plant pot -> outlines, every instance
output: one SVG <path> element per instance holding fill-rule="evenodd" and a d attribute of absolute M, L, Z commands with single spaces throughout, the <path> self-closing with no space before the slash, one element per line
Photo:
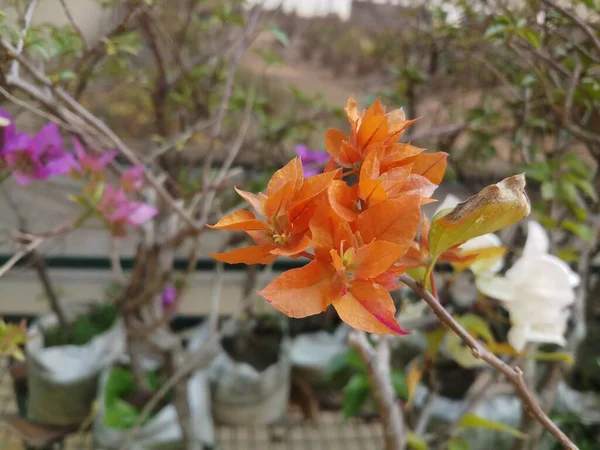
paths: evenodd
<path fill-rule="evenodd" d="M 150 417 L 147 421 L 140 426 L 128 450 L 166 449 L 175 450 L 184 449 L 181 430 L 176 409 L 173 404 L 168 403 Z M 197 371 L 188 379 L 187 392 L 195 439 L 197 444 L 197 448 L 214 448 L 214 441 L 213 422 L 210 413 L 210 389 L 208 377 L 206 371 Z M 105 450 L 118 450 L 128 441 L 133 424 L 126 428 L 117 428 L 108 423 L 108 414 L 115 414 L 107 403 L 107 389 L 112 371 L 117 365 L 105 368 L 100 377 L 97 402 L 98 408 L 93 424 L 94 448 Z M 150 361 L 143 361 L 145 369 L 156 368 L 157 364 Z M 122 357 L 119 361 L 120 365 L 127 365 L 127 357 Z M 116 422 L 121 423 L 125 422 L 116 416 Z"/>
<path fill-rule="evenodd" d="M 222 348 L 211 367 L 211 378 L 213 382 L 213 415 L 216 422 L 229 425 L 263 425 L 275 423 L 283 419 L 286 414 L 290 391 L 291 368 L 290 347 L 290 340 L 282 334 L 276 346 L 271 342 L 265 347 L 260 343 L 247 353 L 266 357 L 263 365 L 245 362 L 231 356 L 229 345 L 239 336 L 238 329 L 234 326 L 222 341 Z"/>
<path fill-rule="evenodd" d="M 26 343 L 27 379 L 28 396 L 27 419 L 46 425 L 66 426 L 80 424 L 90 413 L 91 406 L 95 398 L 99 375 L 104 368 L 112 363 L 125 350 L 124 331 L 121 321 L 117 319 L 109 329 L 97 335 L 84 345 L 63 345 L 46 348 L 44 335 L 44 331 L 58 326 L 58 318 L 53 314 L 48 314 L 33 323 L 28 332 L 31 339 Z M 94 306 L 98 306 L 100 302 L 90 301 L 70 304 L 66 309 L 69 319 L 84 317 Z"/>

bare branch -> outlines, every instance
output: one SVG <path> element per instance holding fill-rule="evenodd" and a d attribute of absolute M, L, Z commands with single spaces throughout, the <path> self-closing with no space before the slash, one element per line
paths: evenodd
<path fill-rule="evenodd" d="M 474 357 L 482 359 L 507 377 L 517 390 L 527 411 L 539 421 L 550 434 L 567 450 L 578 450 L 577 446 L 560 429 L 548 416 L 541 407 L 534 396 L 530 391 L 524 380 L 522 371 L 517 367 L 511 367 L 504 362 L 467 332 L 423 285 L 404 273 L 399 277 L 399 281 L 405 284 L 419 295 L 428 304 L 439 319 L 461 338 L 465 345 L 470 348 Z"/>
<path fill-rule="evenodd" d="M 550 0 L 542 0 L 545 4 L 559 12 L 568 18 L 580 28 L 591 40 L 598 52 L 600 52 L 600 40 L 592 28 L 574 13 L 558 5 Z"/>

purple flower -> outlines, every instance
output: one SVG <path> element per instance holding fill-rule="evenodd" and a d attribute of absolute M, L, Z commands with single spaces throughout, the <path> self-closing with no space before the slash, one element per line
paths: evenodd
<path fill-rule="evenodd" d="M 142 202 L 129 201 L 123 189 L 115 189 L 112 185 L 107 185 L 97 208 L 101 215 L 108 224 L 111 231 L 115 236 L 122 236 L 126 235 L 125 229 L 127 225 L 135 227 L 139 226 L 153 218 L 158 212 L 158 210 Z"/>
<path fill-rule="evenodd" d="M 318 150 L 310 150 L 306 145 L 298 144 L 295 148 L 296 154 L 300 157 L 303 167 L 305 177 L 306 177 L 318 174 L 322 172 L 327 162 L 329 161 L 330 157 L 326 152 Z"/>
<path fill-rule="evenodd" d="M 9 146 L 4 153 L 4 160 L 6 164 L 12 171 L 13 176 L 21 186 L 25 186 L 33 181 L 46 179 L 69 172 L 74 162 L 73 157 L 64 151 L 62 139 L 59 132 L 58 127 L 55 123 L 50 123 L 45 126 L 32 138 L 18 133 L 12 137 Z"/>
<path fill-rule="evenodd" d="M 17 132 L 14 123 L 13 117 L 6 111 L 0 108 L 0 169 L 6 168 L 6 163 L 5 156 L 8 152 L 26 147 L 30 139 L 26 132 Z"/>
<path fill-rule="evenodd" d="M 129 193 L 133 193 L 137 191 L 142 188 L 144 181 L 144 175 L 142 166 L 134 166 L 126 171 L 121 177 L 120 183 L 121 187 L 125 192 Z"/>
<path fill-rule="evenodd" d="M 95 175 L 101 173 L 108 164 L 113 160 L 117 153 L 118 152 L 109 152 L 103 153 L 96 157 L 88 155 L 85 151 L 79 140 L 77 138 L 73 138 L 73 145 L 77 159 L 72 168 L 77 174 L 84 175 Z"/>
<path fill-rule="evenodd" d="M 177 300 L 178 292 L 175 286 L 171 284 L 167 284 L 164 289 L 162 296 L 162 304 L 163 310 L 169 309 L 175 302 Z"/>

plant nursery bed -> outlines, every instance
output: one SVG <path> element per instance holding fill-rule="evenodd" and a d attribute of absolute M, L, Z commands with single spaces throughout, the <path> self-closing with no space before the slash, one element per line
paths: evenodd
<path fill-rule="evenodd" d="M 340 413 L 322 412 L 316 425 L 302 419 L 299 410 L 289 408 L 285 423 L 273 426 L 241 427 L 220 426 L 216 427 L 216 440 L 220 450 L 232 450 L 236 449 L 253 450 L 379 450 L 383 447 L 383 436 L 380 424 L 376 422 L 367 422 L 356 419 L 344 420 Z M 0 415 L 17 415 L 17 409 L 6 359 L 0 362 Z M 0 421 L 0 450 L 25 450 L 18 436 L 4 421 Z M 73 433 L 66 441 L 65 450 L 90 450 L 94 448 L 91 433 Z"/>

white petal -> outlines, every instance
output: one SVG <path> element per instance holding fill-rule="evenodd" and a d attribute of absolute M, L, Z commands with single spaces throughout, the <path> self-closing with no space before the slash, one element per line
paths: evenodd
<path fill-rule="evenodd" d="M 438 207 L 435 212 L 433 216 L 434 216 L 439 212 L 444 209 L 450 208 L 454 208 L 455 206 L 461 202 L 461 200 L 456 196 L 452 194 L 447 194 L 444 200 Z"/>
<path fill-rule="evenodd" d="M 566 264 L 556 257 L 552 255 L 545 254 L 533 257 L 522 257 L 507 271 L 506 276 L 514 285 L 525 286 L 543 286 L 547 288 L 561 290 L 566 286 L 570 286 L 570 270 Z"/>
<path fill-rule="evenodd" d="M 492 233 L 489 233 L 484 235 L 471 239 L 460 246 L 461 250 L 466 251 L 476 250 L 476 249 L 502 246 L 502 242 L 498 236 Z"/>
<path fill-rule="evenodd" d="M 509 331 L 507 338 L 509 343 L 513 348 L 519 352 L 523 351 L 525 347 L 526 341 L 526 331 L 524 327 L 517 326 L 513 326 Z"/>
<path fill-rule="evenodd" d="M 538 256 L 549 253 L 549 240 L 548 235 L 540 223 L 532 220 L 528 222 L 528 229 L 527 238 L 523 252 L 523 257 L 529 257 Z"/>
<path fill-rule="evenodd" d="M 495 276 L 482 276 L 476 278 L 476 288 L 482 293 L 492 298 L 505 301 L 511 301 L 514 297 L 514 290 L 512 285 L 509 280 L 503 277 Z"/>
<path fill-rule="evenodd" d="M 532 325 L 527 325 L 523 326 L 516 326 L 512 327 L 508 334 L 509 343 L 517 350 L 522 350 L 527 342 L 547 343 L 551 343 L 563 346 L 566 342 L 564 336 L 564 328 L 560 327 Z M 522 346 L 519 348 L 516 346 Z"/>

